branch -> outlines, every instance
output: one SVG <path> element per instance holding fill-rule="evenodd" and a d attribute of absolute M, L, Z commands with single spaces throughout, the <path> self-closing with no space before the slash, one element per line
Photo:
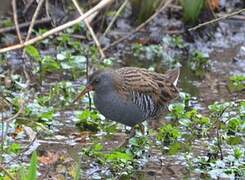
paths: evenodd
<path fill-rule="evenodd" d="M 128 0 L 125 0 L 124 2 L 120 7 L 114 16 L 112 20 L 108 26 L 103 34 L 103 36 L 105 36 L 111 28 L 117 18 L 128 3 Z"/>
<path fill-rule="evenodd" d="M 24 110 L 24 100 L 22 99 L 19 100 L 19 105 L 20 107 L 17 113 L 11 117 L 5 120 L 6 123 L 8 123 L 8 122 L 13 120 L 17 118 Z"/>
<path fill-rule="evenodd" d="M 18 23 L 18 20 L 16 8 L 16 0 L 12 0 L 13 15 L 14 22 L 16 29 L 17 35 L 20 42 L 22 45 L 23 42 L 20 31 Z"/>
<path fill-rule="evenodd" d="M 27 41 L 22 44 L 12 45 L 14 46 L 7 47 L 0 49 L 0 53 L 8 52 L 9 51 L 19 49 L 37 42 L 46 38 L 49 36 L 61 31 L 76 24 L 85 19 L 97 11 L 98 11 L 104 7 L 108 4 L 114 1 L 115 0 L 103 0 L 94 7 L 88 11 L 82 16 L 81 16 L 74 20 L 68 22 L 64 24 L 50 30 L 44 33 L 43 34 L 31 39 Z"/>
<path fill-rule="evenodd" d="M 24 11 L 23 9 L 23 14 L 26 15 L 26 13 L 29 9 L 35 0 L 29 0 L 25 6 Z"/>
<path fill-rule="evenodd" d="M 143 23 L 137 27 L 137 28 L 133 30 L 128 34 L 115 41 L 106 47 L 102 49 L 105 51 L 107 50 L 111 47 L 114 46 L 122 41 L 126 40 L 129 37 L 133 34 L 140 30 L 142 28 L 151 21 L 162 11 L 167 7 L 170 5 L 173 0 L 169 0 L 163 5 L 165 6 L 163 6 L 158 10 L 149 18 Z"/>
<path fill-rule="evenodd" d="M 105 58 L 105 55 L 97 38 L 93 29 L 90 25 L 88 20 L 86 19 L 83 20 L 89 31 L 99 51 L 101 55 L 101 58 Z M 75 6 L 79 12 L 82 17 L 84 14 L 82 10 L 76 0 L 72 0 Z"/>
<path fill-rule="evenodd" d="M 41 8 L 44 1 L 45 0 L 40 0 L 38 3 L 38 5 L 36 9 L 32 18 L 31 23 L 29 27 L 27 35 L 25 40 L 26 42 L 29 38 L 33 29 L 36 19 Z"/>
<path fill-rule="evenodd" d="M 34 25 L 38 25 L 47 23 L 51 21 L 51 18 L 42 18 L 44 19 L 37 20 Z M 2 28 L 0 30 L 0 34 L 1 34 L 12 31 L 16 29 L 15 26 L 10 27 Z M 30 24 L 30 22 L 27 22 L 19 24 L 19 28 L 22 29 L 28 27 Z"/>
<path fill-rule="evenodd" d="M 240 9 L 242 10 L 236 11 L 234 12 L 223 16 L 212 20 L 210 21 L 204 22 L 206 23 L 199 24 L 196 26 L 192 28 L 189 28 L 188 31 L 193 31 L 209 24 L 211 24 L 227 18 L 233 16 L 234 16 L 243 12 L 244 10 L 245 12 L 245 9 Z"/>

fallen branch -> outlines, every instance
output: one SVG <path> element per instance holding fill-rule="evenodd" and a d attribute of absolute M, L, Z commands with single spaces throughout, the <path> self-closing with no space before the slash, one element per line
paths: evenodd
<path fill-rule="evenodd" d="M 136 29 L 133 30 L 128 34 L 115 41 L 106 47 L 101 50 L 105 51 L 119 43 L 125 40 L 133 34 L 140 30 L 142 28 L 151 21 L 162 11 L 167 7 L 170 5 L 173 0 L 169 0 L 163 5 L 165 6 L 163 6 L 158 10 L 149 18 L 143 23 L 139 25 Z"/>
<path fill-rule="evenodd" d="M 105 55 L 97 38 L 93 29 L 90 25 L 90 24 L 87 19 L 85 19 L 83 20 L 89 31 L 99 51 L 101 55 L 102 60 L 104 57 L 105 59 Z M 75 6 L 79 12 L 82 17 L 84 14 L 82 10 L 76 0 L 72 0 Z"/>
<path fill-rule="evenodd" d="M 51 22 L 51 18 L 42 18 L 44 19 L 37 20 L 34 24 L 34 26 L 44 24 Z M 16 29 L 15 26 L 10 27 L 2 28 L 0 30 L 0 34 L 1 34 L 13 31 Z M 19 24 L 19 29 L 28 28 L 26 27 L 30 26 L 31 23 L 30 22 L 27 22 Z"/>
<path fill-rule="evenodd" d="M 44 39 L 48 37 L 49 36 L 61 31 L 78 23 L 104 7 L 108 4 L 112 2 L 114 0 L 101 0 L 96 6 L 89 10 L 82 16 L 81 16 L 74 20 L 68 22 L 64 24 L 50 30 L 38 36 L 27 41 L 22 44 L 12 45 L 14 46 L 7 47 L 0 49 L 0 53 L 2 53 L 17 49 L 19 49 L 32 44 L 39 41 Z"/>
<path fill-rule="evenodd" d="M 25 41 L 27 41 L 30 37 L 32 31 L 37 17 L 40 10 L 44 1 L 45 0 L 40 0 L 38 3 L 38 5 L 36 9 L 32 18 L 31 23 L 29 27 L 27 35 Z"/>
<path fill-rule="evenodd" d="M 236 11 L 234 12 L 223 16 L 212 20 L 208 21 L 204 23 L 199 24 L 196 26 L 192 28 L 189 28 L 188 31 L 193 31 L 207 25 L 214 23 L 227 18 L 230 17 L 234 16 L 241 13 L 245 11 L 245 9 L 240 9 L 242 10 Z"/>
<path fill-rule="evenodd" d="M 13 17 L 16 30 L 18 38 L 21 44 L 23 43 L 23 42 L 20 31 L 18 23 L 18 19 L 16 7 L 16 0 L 12 0 L 12 5 L 13 13 Z"/>

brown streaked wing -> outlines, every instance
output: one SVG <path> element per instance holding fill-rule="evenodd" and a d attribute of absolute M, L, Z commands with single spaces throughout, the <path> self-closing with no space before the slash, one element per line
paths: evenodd
<path fill-rule="evenodd" d="M 156 72 L 147 71 L 146 69 L 131 67 L 124 67 L 126 68 L 121 68 L 115 71 L 121 75 L 119 76 L 123 77 L 123 83 L 124 85 L 122 91 L 125 92 L 129 92 L 129 90 L 145 94 L 145 95 L 149 95 L 155 103 L 159 105 L 163 105 L 167 103 L 178 96 L 178 91 L 176 87 L 170 82 L 164 74 L 154 73 Z"/>
<path fill-rule="evenodd" d="M 147 70 L 139 68 L 131 67 L 124 67 L 126 68 L 121 68 L 115 71 L 118 73 L 119 73 L 122 78 L 123 82 L 121 83 L 123 83 L 121 87 L 122 88 L 121 91 L 129 93 L 134 92 L 141 93 L 150 96 L 154 102 L 155 103 L 157 103 L 160 97 L 160 90 L 158 84 L 152 78 Z"/>
<path fill-rule="evenodd" d="M 169 78 L 166 74 L 162 74 L 153 72 L 150 72 L 150 74 L 154 80 L 158 85 L 160 90 L 160 95 L 159 102 L 160 104 L 164 104 L 169 102 L 177 97 L 179 92 L 177 88 L 173 83 L 171 78 Z"/>

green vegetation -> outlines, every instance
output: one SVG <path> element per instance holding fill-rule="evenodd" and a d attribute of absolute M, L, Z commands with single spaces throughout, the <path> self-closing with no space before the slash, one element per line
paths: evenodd
<path fill-rule="evenodd" d="M 209 62 L 208 60 L 208 56 L 203 53 L 198 51 L 194 51 L 194 52 L 190 54 L 189 60 L 188 64 L 190 68 L 194 73 L 196 76 L 203 77 L 210 68 Z"/>
<path fill-rule="evenodd" d="M 137 24 L 139 24 L 143 22 L 149 18 L 159 7 L 159 5 L 163 2 L 160 0 L 149 1 L 147 0 L 130 0 L 130 1 L 132 8 L 132 18 L 133 16 L 136 20 Z"/>
<path fill-rule="evenodd" d="M 17 174 L 18 174 L 19 179 L 22 180 L 36 180 L 37 178 L 37 165 L 38 167 L 37 160 L 37 154 L 35 150 L 32 154 L 30 164 L 28 170 L 26 170 L 23 166 L 21 167 L 20 168 Z"/>
<path fill-rule="evenodd" d="M 167 174 L 171 176 L 177 171 L 182 179 L 189 179 L 196 176 L 202 179 L 242 179 L 245 175 L 245 148 L 244 144 L 245 124 L 245 102 L 244 98 L 245 78 L 243 71 L 237 72 L 227 72 L 226 68 L 216 67 L 215 63 L 225 63 L 211 58 L 204 49 L 193 50 L 194 45 L 185 41 L 190 35 L 181 32 L 185 28 L 180 19 L 189 24 L 196 24 L 206 1 L 202 0 L 180 0 L 183 10 L 180 14 L 177 6 L 172 6 L 168 11 L 162 12 L 157 16 L 157 21 L 150 23 L 117 46 L 112 47 L 105 52 L 106 58 L 102 59 L 97 48 L 88 33 L 84 23 L 78 24 L 39 42 L 18 50 L 0 54 L 0 180 L 18 179 L 25 180 L 45 179 L 49 178 L 58 179 L 140 179 L 138 173 L 149 176 L 153 174 L 152 179 Z M 96 69 L 109 68 L 115 68 L 123 66 L 136 66 L 159 72 L 175 67 L 182 64 L 180 79 L 178 85 L 180 90 L 179 97 L 165 106 L 167 112 L 160 117 L 156 128 L 152 128 L 150 123 L 145 122 L 145 134 L 136 130 L 135 136 L 128 140 L 125 146 L 120 146 L 127 138 L 128 128 L 107 119 L 96 110 L 93 101 L 93 93 L 86 95 L 76 103 L 72 102 L 83 88 L 89 74 Z M 131 0 L 132 13 L 128 5 L 123 9 L 129 10 L 116 19 L 115 30 L 107 33 L 108 43 L 101 42 L 103 48 L 128 33 L 127 31 L 120 34 L 124 27 L 118 31 L 116 27 L 127 25 L 125 29 L 135 29 L 134 25 L 143 22 L 161 7 L 164 1 Z M 106 16 L 100 17 L 104 12 L 100 12 L 91 24 L 100 40 L 101 35 L 116 11 L 113 2 L 105 14 L 111 14 L 110 19 Z M 15 25 L 9 17 L 0 21 L 1 28 L 13 26 L 15 31 Z M 9 34 L 2 33 L 0 38 L 2 47 L 14 44 L 12 40 L 4 44 Z M 160 29 L 159 38 L 151 45 L 151 33 Z M 32 35 L 40 35 L 49 29 L 34 29 Z M 25 21 L 20 15 L 19 24 Z M 139 44 L 134 42 L 143 42 L 146 36 L 146 43 Z M 116 8 L 120 5 L 121 1 L 116 1 Z M 89 6 L 93 6 L 95 2 L 89 1 Z M 21 27 L 21 36 L 26 36 Z M 213 43 L 207 42 L 213 49 Z M 186 87 L 181 83 L 188 82 Z M 137 21 L 132 21 L 132 15 Z M 193 36 L 197 42 L 200 39 Z M 240 65 L 234 63 L 233 67 Z M 215 78 L 212 73 L 217 74 Z"/>
<path fill-rule="evenodd" d="M 232 92 L 237 91 L 241 91 L 245 89 L 245 76 L 243 75 L 232 75 L 234 76 L 230 76 L 228 80 L 228 89 Z"/>
<path fill-rule="evenodd" d="M 180 0 L 181 4 L 181 5 L 183 8 L 183 18 L 186 23 L 188 23 L 192 24 L 196 22 L 203 7 L 204 7 L 204 2 L 206 1 L 202 0 Z"/>

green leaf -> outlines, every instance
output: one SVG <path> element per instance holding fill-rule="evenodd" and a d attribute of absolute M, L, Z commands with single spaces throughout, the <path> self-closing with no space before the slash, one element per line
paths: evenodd
<path fill-rule="evenodd" d="M 100 144 L 96 144 L 93 149 L 95 151 L 99 151 L 103 149 L 103 146 Z"/>
<path fill-rule="evenodd" d="M 243 91 L 241 90 L 245 89 L 245 76 L 241 75 L 234 75 L 230 77 L 229 76 L 228 85 L 227 83 L 228 88 L 231 92 L 238 91 Z"/>
<path fill-rule="evenodd" d="M 114 152 L 113 152 L 109 154 L 106 155 L 106 159 L 109 160 L 115 160 L 128 161 L 133 159 L 132 156 L 126 153 L 121 152 L 117 151 L 116 151 Z"/>
<path fill-rule="evenodd" d="M 240 126 L 242 123 L 240 119 L 238 118 L 234 118 L 236 117 L 229 119 L 227 126 L 228 130 L 230 130 L 234 132 L 238 131 L 240 127 Z"/>
<path fill-rule="evenodd" d="M 49 110 L 49 111 L 41 113 L 38 115 L 39 118 L 45 121 L 51 121 L 53 118 L 54 114 L 52 110 Z"/>
<path fill-rule="evenodd" d="M 45 56 L 42 60 L 42 70 L 45 72 L 51 72 L 56 71 L 60 69 L 60 66 L 58 62 L 56 62 L 56 61 L 53 57 L 49 56 Z"/>
<path fill-rule="evenodd" d="M 174 155 L 178 153 L 181 148 L 181 144 L 178 142 L 170 144 L 168 154 L 170 155 Z"/>
<path fill-rule="evenodd" d="M 41 57 L 39 52 L 34 46 L 30 45 L 28 47 L 27 45 L 24 49 L 25 53 L 29 56 L 33 58 L 35 60 L 39 62 L 41 61 Z"/>
<path fill-rule="evenodd" d="M 234 156 L 237 160 L 238 159 L 242 157 L 243 155 L 243 153 L 240 148 L 236 147 L 238 148 L 236 148 L 233 150 Z"/>
<path fill-rule="evenodd" d="M 37 178 L 37 154 L 35 150 L 32 154 L 31 159 L 30 166 L 28 170 L 28 172 L 27 179 L 30 180 L 36 180 Z"/>
<path fill-rule="evenodd" d="M 159 133 L 157 134 L 157 138 L 160 142 L 161 141 L 173 142 L 177 140 L 177 138 L 181 136 L 181 134 L 177 128 L 172 126 L 171 124 L 166 124 L 168 125 L 164 125 L 159 129 Z"/>
<path fill-rule="evenodd" d="M 17 154 L 20 150 L 21 148 L 20 144 L 14 143 L 9 146 L 7 151 L 13 153 Z"/>
<path fill-rule="evenodd" d="M 74 180 L 80 180 L 80 163 L 77 163 L 75 174 L 75 175 L 73 179 Z"/>
<path fill-rule="evenodd" d="M 230 137 L 226 140 L 229 145 L 236 145 L 241 144 L 242 140 L 241 137 L 235 136 L 231 137 Z"/>
<path fill-rule="evenodd" d="M 21 167 L 18 171 L 18 175 L 20 178 L 20 180 L 28 180 L 26 176 L 26 171 L 22 165 Z"/>
<path fill-rule="evenodd" d="M 204 5 L 204 0 L 180 0 L 181 4 L 181 5 L 183 8 L 183 17 L 185 22 L 193 23 L 197 21 L 199 15 Z"/>

